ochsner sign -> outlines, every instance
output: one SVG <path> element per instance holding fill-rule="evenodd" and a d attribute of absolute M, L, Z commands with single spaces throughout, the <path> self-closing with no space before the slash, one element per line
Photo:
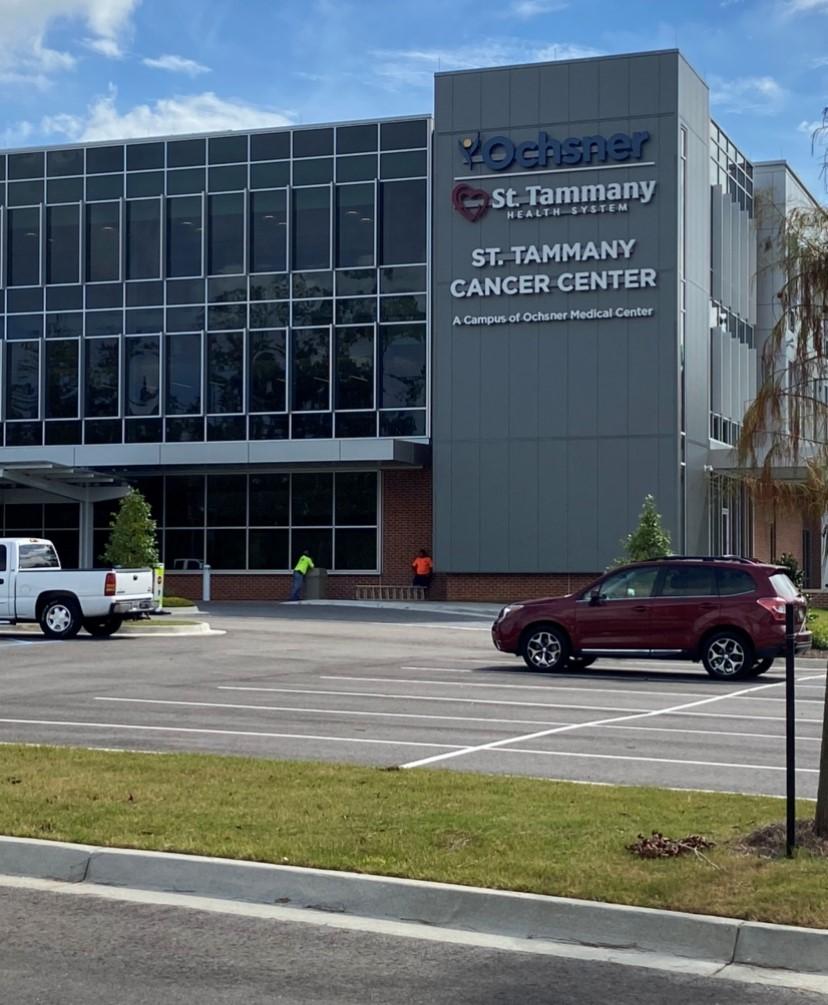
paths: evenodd
<path fill-rule="evenodd" d="M 515 143 L 510 137 L 499 135 L 483 140 L 479 133 L 465 137 L 459 141 L 461 150 L 470 170 L 479 161 L 490 171 L 503 171 L 514 165 L 524 168 L 555 166 L 582 166 L 612 162 L 619 163 L 642 159 L 644 146 L 651 139 L 648 131 L 638 131 L 631 134 L 617 133 L 607 137 L 596 135 L 558 139 L 541 130 L 537 135 L 537 139 Z"/>

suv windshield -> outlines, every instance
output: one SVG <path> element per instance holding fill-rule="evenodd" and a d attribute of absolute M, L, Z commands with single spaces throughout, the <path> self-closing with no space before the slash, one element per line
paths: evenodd
<path fill-rule="evenodd" d="M 785 572 L 778 572 L 770 575 L 770 582 L 774 588 L 778 597 L 788 600 L 795 599 L 799 596 L 799 590 Z"/>

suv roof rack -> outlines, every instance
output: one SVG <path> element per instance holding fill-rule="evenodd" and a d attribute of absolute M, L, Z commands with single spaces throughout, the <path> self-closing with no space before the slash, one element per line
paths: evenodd
<path fill-rule="evenodd" d="M 749 564 L 760 564 L 757 559 L 734 555 L 679 555 L 661 556 L 655 559 L 657 561 L 725 561 Z"/>

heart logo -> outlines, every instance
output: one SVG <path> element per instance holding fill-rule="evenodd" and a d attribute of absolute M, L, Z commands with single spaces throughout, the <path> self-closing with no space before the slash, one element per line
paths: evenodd
<path fill-rule="evenodd" d="M 452 189 L 452 204 L 454 209 L 470 222 L 476 222 L 484 216 L 490 207 L 490 196 L 488 192 L 465 183 L 459 183 Z"/>

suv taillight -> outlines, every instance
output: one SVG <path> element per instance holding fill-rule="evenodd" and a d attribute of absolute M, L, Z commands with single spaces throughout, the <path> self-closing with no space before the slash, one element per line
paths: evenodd
<path fill-rule="evenodd" d="M 778 597 L 762 597 L 757 599 L 757 603 L 767 610 L 771 615 L 775 622 L 785 623 L 786 619 L 786 604 L 785 600 Z"/>
<path fill-rule="evenodd" d="M 116 593 L 116 574 L 113 572 L 107 572 L 105 579 L 105 597 L 114 596 Z"/>

